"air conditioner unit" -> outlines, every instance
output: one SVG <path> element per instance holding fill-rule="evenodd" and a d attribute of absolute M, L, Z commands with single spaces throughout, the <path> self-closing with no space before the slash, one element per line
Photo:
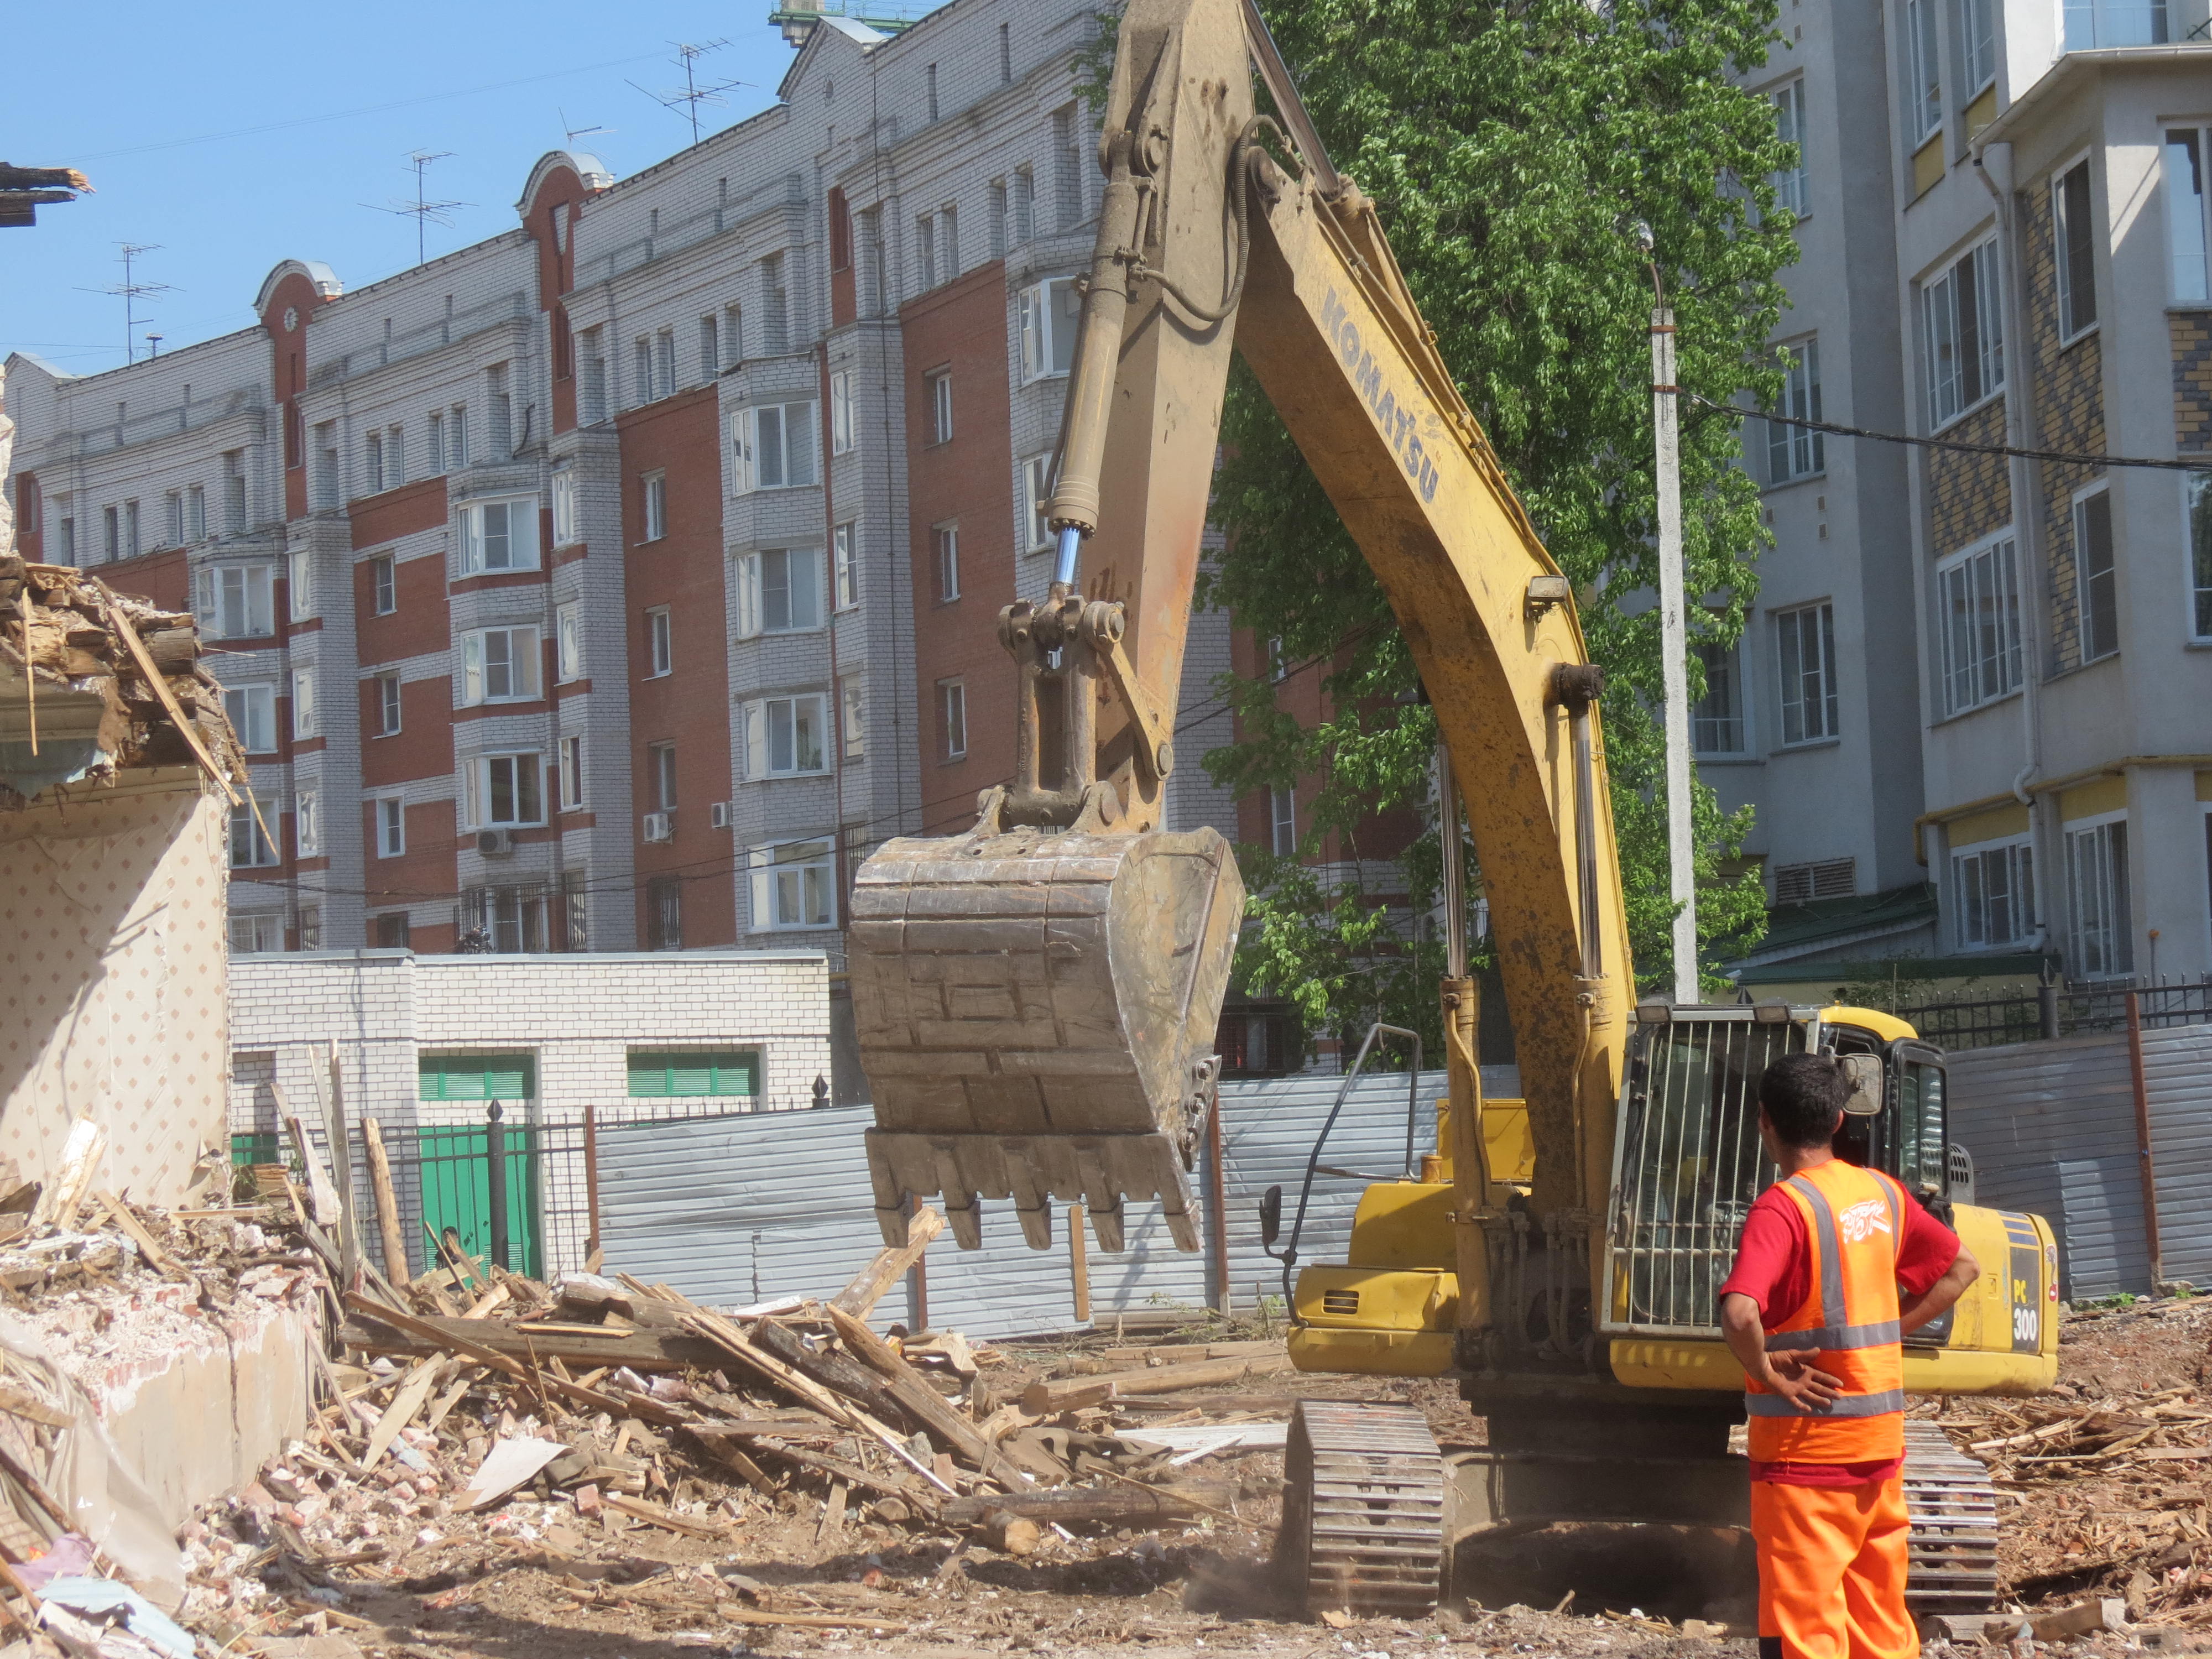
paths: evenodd
<path fill-rule="evenodd" d="M 477 853 L 483 856 L 500 856 L 512 854 L 515 845 L 512 830 L 503 829 L 480 830 L 476 836 Z"/>
<path fill-rule="evenodd" d="M 647 843 L 665 842 L 672 839 L 673 813 L 669 811 L 646 814 L 643 818 L 644 839 Z"/>
<path fill-rule="evenodd" d="M 725 801 L 718 801 L 709 805 L 709 827 L 715 830 L 728 830 L 731 826 L 731 803 Z"/>

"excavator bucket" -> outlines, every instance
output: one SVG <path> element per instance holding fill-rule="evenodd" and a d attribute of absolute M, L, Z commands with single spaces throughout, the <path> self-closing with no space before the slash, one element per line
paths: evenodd
<path fill-rule="evenodd" d="M 879 1223 L 887 1243 L 904 1243 L 908 1200 L 940 1194 L 959 1245 L 981 1244 L 980 1198 L 1012 1198 L 1031 1249 L 1050 1245 L 1052 1199 L 1085 1203 L 1102 1249 L 1123 1249 L 1122 1199 L 1158 1200 L 1177 1247 L 1195 1251 L 1200 1243 L 1188 1180 L 1215 1089 L 1214 1036 L 1243 908 L 1243 888 L 1228 843 L 1214 830 L 1127 834 L 1019 828 L 888 842 L 860 867 L 853 898 L 849 963 L 860 1057 L 873 1089 L 877 1125 L 866 1137 Z"/>

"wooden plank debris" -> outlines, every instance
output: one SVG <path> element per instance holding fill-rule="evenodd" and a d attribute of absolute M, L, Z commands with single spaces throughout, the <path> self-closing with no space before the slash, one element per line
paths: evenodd
<path fill-rule="evenodd" d="M 925 1205 L 908 1218 L 907 1240 L 902 1245 L 885 1248 L 832 1299 L 829 1307 L 849 1315 L 864 1318 L 885 1293 L 919 1261 L 931 1243 L 941 1233 L 945 1224 L 940 1212 Z"/>

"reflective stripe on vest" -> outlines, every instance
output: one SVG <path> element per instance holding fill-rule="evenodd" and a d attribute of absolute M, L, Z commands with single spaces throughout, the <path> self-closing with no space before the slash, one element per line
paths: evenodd
<path fill-rule="evenodd" d="M 1804 1354 L 1844 1384 L 1838 1398 L 1826 1407 L 1800 1407 L 1779 1395 L 1748 1385 L 1744 1397 L 1755 1460 L 1804 1455 L 1808 1461 L 1850 1461 L 1887 1455 L 1888 1440 L 1901 1435 L 1893 1417 L 1903 1411 L 1901 1332 L 1896 1311 L 1893 1270 L 1905 1224 L 1901 1189 L 1881 1175 L 1838 1162 L 1791 1176 L 1784 1183 L 1808 1221 L 1816 1268 L 1805 1303 L 1765 1339 L 1769 1352 Z M 1888 1234 L 1888 1249 L 1869 1243 L 1878 1230 Z M 1874 1192 L 1857 1197 L 1865 1182 L 1872 1182 Z"/>

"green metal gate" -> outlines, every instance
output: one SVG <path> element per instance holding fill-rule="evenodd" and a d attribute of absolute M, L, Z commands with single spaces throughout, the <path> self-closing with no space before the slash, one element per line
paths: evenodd
<path fill-rule="evenodd" d="M 535 1279 L 543 1277 L 542 1155 L 538 1132 L 521 1121 L 535 1095 L 535 1057 L 527 1054 L 422 1054 L 418 1060 L 419 1094 L 423 1101 L 500 1103 L 508 1119 L 501 1125 L 509 1268 Z M 422 1219 L 434 1234 L 453 1228 L 464 1252 L 487 1266 L 492 1251 L 491 1164 L 489 1124 L 481 1119 L 475 1122 L 422 1127 L 416 1131 Z M 410 1257 L 427 1269 L 435 1262 L 428 1234 L 410 1240 Z"/>

